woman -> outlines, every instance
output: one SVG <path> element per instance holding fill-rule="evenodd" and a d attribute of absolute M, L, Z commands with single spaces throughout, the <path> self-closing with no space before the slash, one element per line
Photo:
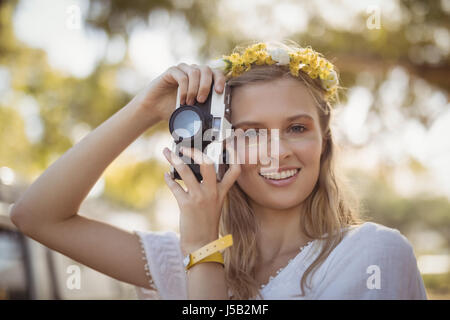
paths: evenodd
<path fill-rule="evenodd" d="M 427 299 L 411 244 L 397 230 L 359 219 L 357 203 L 351 200 L 334 166 L 336 151 L 330 126 L 332 113 L 331 102 L 338 88 L 338 77 L 333 65 L 310 48 L 301 48 L 293 42 L 278 43 L 272 42 L 236 48 L 232 54 L 219 61 L 222 68 L 181 64 L 164 72 L 122 109 L 88 135 L 53 164 L 34 182 L 15 205 L 12 211 L 12 220 L 24 233 L 47 246 L 114 278 L 136 285 L 144 297 L 169 299 Z M 268 154 L 268 158 L 278 157 L 279 170 L 268 169 L 266 159 L 258 158 L 256 163 L 249 163 L 248 154 L 256 148 L 248 143 L 236 149 L 240 161 L 231 164 L 223 179 L 217 183 L 212 162 L 196 149 L 182 151 L 201 165 L 203 180 L 200 184 L 185 163 L 166 148 L 163 153 L 184 180 L 187 190 L 166 175 L 165 179 L 180 208 L 180 235 L 170 232 L 127 232 L 77 214 L 79 206 L 106 167 L 132 142 L 147 129 L 162 120 L 167 121 L 174 109 L 177 87 L 180 86 L 181 103 L 204 102 L 213 80 L 216 92 L 222 93 L 226 82 L 232 89 L 231 122 L 235 128 L 259 135 L 265 129 L 279 129 L 278 154 Z M 219 263 L 199 263 L 185 271 L 182 258 L 219 238 L 220 235 L 232 234 L 233 245 L 224 250 L 224 267 Z M 271 139 L 266 144 L 258 143 L 256 149 L 264 148 L 275 142 Z"/>

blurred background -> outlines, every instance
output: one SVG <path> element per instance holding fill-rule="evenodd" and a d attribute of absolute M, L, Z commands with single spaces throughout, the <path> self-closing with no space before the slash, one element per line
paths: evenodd
<path fill-rule="evenodd" d="M 340 72 L 345 91 L 336 107 L 334 134 L 342 149 L 343 168 L 363 201 L 365 219 L 397 229 L 412 242 L 429 299 L 450 299 L 450 77 L 449 50 L 450 0 L 433 1 L 269 0 L 157 0 L 153 1 L 97 0 L 0 0 L 0 299 L 136 299 L 134 288 L 90 269 L 21 235 L 8 220 L 8 210 L 21 193 L 56 159 L 126 104 L 142 87 L 169 67 L 181 62 L 203 64 L 230 52 L 235 45 L 248 40 L 291 39 L 304 46 L 310 45 L 334 63 Z M 149 130 L 126 149 L 107 169 L 82 204 L 80 214 L 99 219 L 129 230 L 178 230 L 178 206 L 162 176 L 169 168 L 161 149 L 172 144 L 167 123 L 161 123 Z M 69 266 L 79 266 L 82 277 L 81 289 L 71 289 L 67 282 L 71 274 Z"/>

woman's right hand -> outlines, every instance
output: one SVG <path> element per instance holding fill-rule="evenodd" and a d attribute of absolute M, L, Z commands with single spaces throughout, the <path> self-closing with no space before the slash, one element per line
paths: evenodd
<path fill-rule="evenodd" d="M 155 115 L 161 120 L 168 120 L 175 109 L 177 89 L 180 85 L 180 104 L 193 104 L 195 99 L 199 102 L 204 102 L 209 94 L 212 82 L 214 82 L 214 88 L 218 94 L 222 93 L 225 85 L 226 77 L 221 70 L 213 69 L 206 65 L 199 66 L 194 64 L 188 65 L 185 63 L 181 63 L 176 66 L 170 67 L 162 74 L 155 79 L 138 95 L 141 100 L 140 102 L 143 109 L 150 114 Z"/>

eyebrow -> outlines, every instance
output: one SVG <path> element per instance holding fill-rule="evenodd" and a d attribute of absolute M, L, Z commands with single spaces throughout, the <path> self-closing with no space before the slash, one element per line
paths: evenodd
<path fill-rule="evenodd" d="M 313 118 L 308 114 L 296 114 L 298 115 L 291 116 L 287 118 L 286 117 L 286 122 L 287 122 L 302 118 L 307 119 L 313 121 Z M 263 125 L 265 124 L 253 121 L 243 121 L 233 126 L 236 127 L 236 128 L 243 125 Z"/>

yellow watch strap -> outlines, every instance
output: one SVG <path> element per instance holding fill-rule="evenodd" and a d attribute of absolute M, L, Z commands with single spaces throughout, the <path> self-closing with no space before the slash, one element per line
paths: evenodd
<path fill-rule="evenodd" d="M 188 269 L 189 268 L 203 259 L 211 255 L 212 254 L 222 250 L 232 245 L 233 243 L 232 235 L 230 234 L 227 235 L 212 242 L 204 246 L 190 254 L 190 262 L 186 268 Z"/>
<path fill-rule="evenodd" d="M 212 254 L 195 263 L 193 263 L 191 262 L 186 268 L 187 270 L 191 268 L 194 264 L 197 264 L 207 262 L 217 262 L 222 264 L 223 266 L 224 264 L 224 260 L 222 255 L 220 252 L 216 252 Z"/>

